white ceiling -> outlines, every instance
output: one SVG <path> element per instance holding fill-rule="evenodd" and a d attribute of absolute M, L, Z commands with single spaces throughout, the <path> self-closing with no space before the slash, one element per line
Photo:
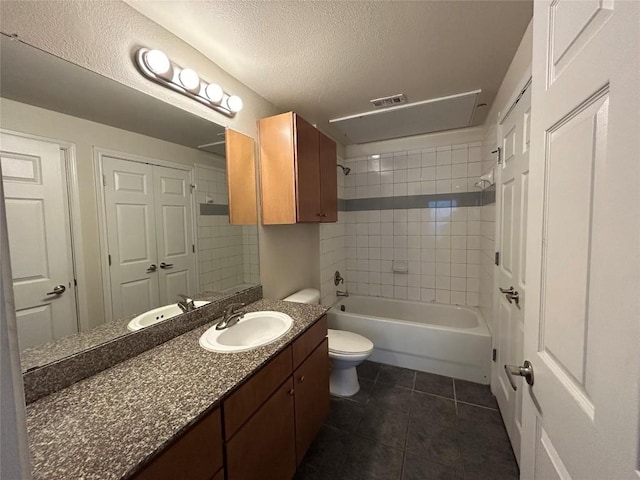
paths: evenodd
<path fill-rule="evenodd" d="M 284 111 L 292 109 L 346 145 L 350 143 L 327 123 L 331 119 L 371 111 L 370 99 L 404 93 L 409 103 L 481 89 L 480 102 L 489 106 L 477 110 L 471 125 L 482 123 L 532 15 L 532 1 L 322 1 L 265 2 L 261 1 L 185 1 L 125 0 L 137 10 L 193 46 L 229 73 Z M 147 46 L 162 49 L 163 45 Z"/>

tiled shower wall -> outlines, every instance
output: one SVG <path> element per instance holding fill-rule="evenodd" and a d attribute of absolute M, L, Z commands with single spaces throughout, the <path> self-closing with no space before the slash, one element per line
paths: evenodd
<path fill-rule="evenodd" d="M 421 301 L 478 306 L 480 302 L 480 273 L 482 242 L 482 205 L 460 206 L 461 202 L 455 194 L 480 191 L 475 185 L 482 171 L 482 142 L 473 142 L 345 159 L 347 165 L 352 169 L 351 174 L 344 178 L 344 199 L 368 199 L 384 197 L 395 197 L 403 201 L 402 197 L 423 195 L 420 201 L 422 208 L 372 209 L 344 212 L 346 272 L 347 286 L 350 293 Z M 375 207 L 376 201 L 362 202 L 366 209 L 367 202 Z M 431 196 L 435 194 L 450 194 L 445 196 Z"/>
<path fill-rule="evenodd" d="M 481 244 L 480 267 L 480 301 L 479 306 L 485 319 L 490 329 L 492 329 L 494 285 L 494 274 L 495 270 L 494 261 L 494 257 L 496 248 L 495 244 L 496 210 L 495 195 L 492 196 L 493 201 L 489 200 L 488 204 L 485 198 L 485 203 L 481 208 Z M 491 167 L 498 168 L 496 164 L 496 154 L 491 152 L 496 151 L 497 145 L 496 126 L 492 126 L 487 131 L 484 137 L 482 145 L 482 174 L 486 173 Z M 489 189 L 484 195 L 491 196 L 495 191 L 495 186 Z"/>
<path fill-rule="evenodd" d="M 195 174 L 197 188 L 196 199 L 199 210 L 197 214 L 197 234 L 198 262 L 201 291 L 219 291 L 245 284 L 259 283 L 258 260 L 257 229 L 255 225 L 249 226 L 229 225 L 228 199 L 225 169 L 220 168 L 197 165 Z M 204 213 L 201 205 L 205 206 Z"/>
<path fill-rule="evenodd" d="M 339 289 L 346 290 L 346 285 L 342 284 L 336 287 L 334 283 L 334 275 L 336 271 L 340 272 L 342 277 L 346 278 L 345 244 L 345 232 L 346 224 L 344 211 L 338 211 L 338 222 L 320 224 L 320 271 L 321 293 L 321 303 L 324 305 L 332 305 L 337 299 L 335 292 Z M 338 199 L 344 199 L 344 186 L 345 176 L 340 168 L 338 171 Z M 342 164 L 344 160 L 338 156 L 338 163 Z"/>

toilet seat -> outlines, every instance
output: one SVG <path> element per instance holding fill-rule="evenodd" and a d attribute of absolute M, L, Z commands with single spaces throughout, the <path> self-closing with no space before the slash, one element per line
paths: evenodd
<path fill-rule="evenodd" d="M 368 354 L 372 352 L 374 348 L 374 344 L 364 336 L 351 332 L 339 330 L 328 329 L 329 349 L 329 353 L 331 353 L 344 356 Z"/>

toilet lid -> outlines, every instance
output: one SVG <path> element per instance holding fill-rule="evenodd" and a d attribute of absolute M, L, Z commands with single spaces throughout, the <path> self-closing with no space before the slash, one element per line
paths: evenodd
<path fill-rule="evenodd" d="M 374 348 L 374 344 L 370 340 L 363 336 L 355 333 L 339 330 L 328 329 L 329 349 L 331 352 L 347 354 L 354 354 L 368 352 Z"/>

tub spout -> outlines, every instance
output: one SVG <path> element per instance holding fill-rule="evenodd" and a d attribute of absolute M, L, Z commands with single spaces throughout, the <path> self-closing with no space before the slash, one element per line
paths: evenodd
<path fill-rule="evenodd" d="M 336 296 L 341 297 L 349 297 L 349 294 L 347 290 L 343 291 L 337 290 L 336 292 Z"/>

